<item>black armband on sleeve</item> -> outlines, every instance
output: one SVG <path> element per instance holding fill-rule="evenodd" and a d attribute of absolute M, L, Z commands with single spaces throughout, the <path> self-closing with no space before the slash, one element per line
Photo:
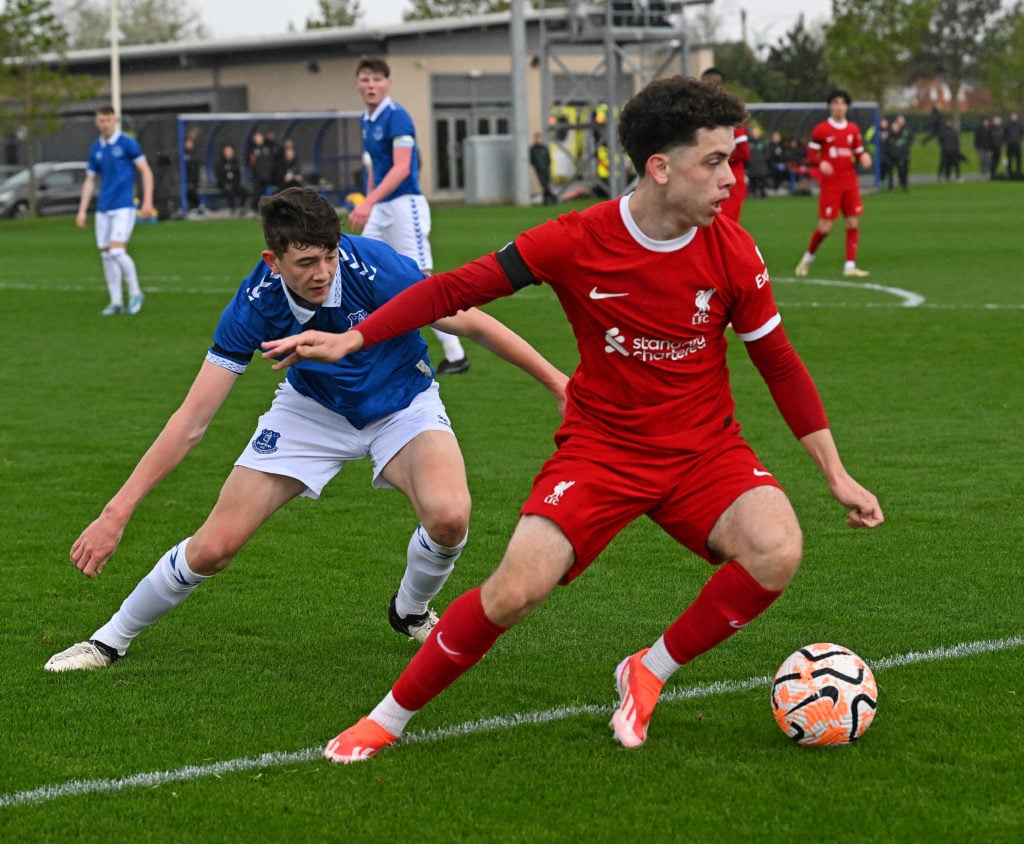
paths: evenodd
<path fill-rule="evenodd" d="M 504 272 L 513 290 L 519 290 L 529 285 L 539 283 L 527 266 L 514 242 L 510 242 L 495 254 L 497 261 Z"/>

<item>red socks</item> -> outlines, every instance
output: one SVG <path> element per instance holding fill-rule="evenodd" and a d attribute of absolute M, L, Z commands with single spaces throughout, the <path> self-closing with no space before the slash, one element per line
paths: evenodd
<path fill-rule="evenodd" d="M 813 232 L 807 251 L 812 255 L 815 255 L 818 249 L 825 238 L 826 235 L 816 228 Z"/>
<path fill-rule="evenodd" d="M 482 658 L 506 629 L 493 624 L 485 615 L 480 598 L 480 588 L 476 587 L 458 597 L 445 611 L 428 639 L 421 647 L 393 686 L 392 695 L 399 705 L 410 710 L 418 711 Z"/>
<path fill-rule="evenodd" d="M 858 250 L 859 240 L 859 228 L 846 228 L 845 255 L 846 262 L 855 262 Z"/>
<path fill-rule="evenodd" d="M 768 608 L 782 592 L 766 590 L 738 563 L 731 560 L 720 567 L 709 579 L 695 600 L 664 633 L 665 647 L 677 663 L 684 664 L 711 649 L 736 632 Z"/>

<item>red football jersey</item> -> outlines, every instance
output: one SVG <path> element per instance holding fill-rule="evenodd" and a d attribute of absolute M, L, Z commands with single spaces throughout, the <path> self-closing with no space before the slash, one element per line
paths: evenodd
<path fill-rule="evenodd" d="M 807 159 L 812 166 L 827 160 L 833 167 L 837 176 L 856 172 L 856 161 L 865 150 L 858 126 L 848 120 L 838 123 L 829 118 L 814 126 L 807 150 Z"/>
<path fill-rule="evenodd" d="M 723 434 L 736 432 L 726 359 L 725 329 L 730 324 L 745 342 L 763 337 L 780 323 L 765 264 L 752 238 L 740 226 L 721 216 L 710 226 L 694 229 L 673 241 L 653 241 L 641 232 L 629 213 L 627 196 L 553 219 L 517 238 L 514 244 L 533 275 L 553 287 L 573 328 L 582 360 L 570 383 L 565 430 L 580 425 L 606 436 L 657 448 L 701 451 Z"/>

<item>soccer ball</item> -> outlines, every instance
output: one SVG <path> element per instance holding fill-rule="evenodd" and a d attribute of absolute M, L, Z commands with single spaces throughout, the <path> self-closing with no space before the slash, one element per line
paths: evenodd
<path fill-rule="evenodd" d="M 829 643 L 815 643 L 797 650 L 784 661 L 775 674 L 772 685 L 771 700 L 775 718 L 781 729 L 796 743 L 812 746 L 848 744 L 861 737 L 871 724 L 877 708 L 877 685 L 872 671 L 859 656 L 845 647 Z"/>

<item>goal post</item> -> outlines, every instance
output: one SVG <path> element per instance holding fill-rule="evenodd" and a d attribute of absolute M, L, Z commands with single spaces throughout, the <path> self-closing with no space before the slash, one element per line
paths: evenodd
<path fill-rule="evenodd" d="M 180 184 L 180 199 L 183 216 L 187 216 L 188 206 L 184 146 L 186 135 L 195 135 L 194 153 L 200 160 L 200 196 L 217 197 L 215 165 L 225 144 L 234 147 L 247 188 L 251 189 L 253 182 L 247 159 L 247 151 L 256 132 L 273 137 L 279 145 L 289 139 L 293 141 L 306 183 L 317 188 L 337 205 L 349 193 L 363 190 L 362 142 L 359 112 L 272 112 L 182 113 L 177 115 L 178 168 Z"/>

